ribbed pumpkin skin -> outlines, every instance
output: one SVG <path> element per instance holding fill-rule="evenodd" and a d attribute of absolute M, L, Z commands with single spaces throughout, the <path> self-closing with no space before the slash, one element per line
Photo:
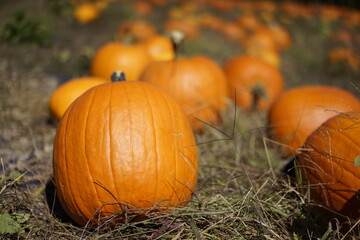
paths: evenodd
<path fill-rule="evenodd" d="M 68 81 L 60 86 L 51 94 L 49 102 L 49 108 L 52 119 L 56 121 L 60 119 L 63 115 L 72 102 L 83 93 L 89 89 L 95 86 L 109 82 L 104 79 L 98 77 L 94 77 L 88 76 L 90 77 L 83 77 L 72 79 Z"/>
<path fill-rule="evenodd" d="M 120 69 L 124 71 L 129 81 L 134 81 L 138 80 L 139 76 L 145 67 L 150 63 L 151 59 L 147 52 L 145 48 L 146 47 L 141 44 L 125 45 L 118 42 L 109 42 L 98 49 L 92 60 L 91 65 L 90 71 L 92 76 L 102 77 L 103 78 L 110 79 L 112 73 Z"/>
<path fill-rule="evenodd" d="M 224 63 L 223 68 L 229 82 L 231 96 L 236 102 L 238 106 L 245 110 L 254 110 L 267 111 L 278 96 L 282 93 L 284 86 L 284 81 L 281 73 L 277 68 L 258 58 L 244 55 L 245 56 L 236 56 L 228 60 Z M 264 94 L 265 95 L 260 97 L 255 105 L 253 103 L 254 95 L 252 91 L 256 88 L 261 88 Z"/>
<path fill-rule="evenodd" d="M 360 219 L 360 200 L 357 193 L 360 188 L 360 167 L 354 167 L 354 160 L 360 155 L 360 112 L 355 113 L 348 113 L 344 115 L 340 114 L 328 120 L 319 128 L 310 135 L 304 146 L 309 151 L 303 151 L 300 155 L 297 163 L 298 173 L 298 177 L 302 184 L 305 191 L 310 190 L 310 194 L 311 198 L 325 206 L 342 214 L 356 220 Z"/>
<path fill-rule="evenodd" d="M 285 149 L 292 154 L 297 153 L 296 149 L 302 147 L 307 137 L 323 123 L 330 118 L 341 112 L 360 111 L 360 102 L 354 95 L 347 91 L 337 87 L 321 85 L 309 85 L 305 86 L 296 87 L 285 92 L 280 96 L 270 109 L 268 117 L 268 124 L 270 128 L 270 134 L 272 138 L 290 147 Z"/>
<path fill-rule="evenodd" d="M 211 59 L 201 56 L 195 56 L 191 58 L 182 58 L 173 60 L 153 62 L 145 69 L 139 80 L 147 82 L 157 85 L 176 99 L 184 109 L 195 132 L 201 131 L 204 128 L 205 124 L 195 118 L 197 118 L 210 124 L 218 123 L 220 120 L 220 111 L 224 110 L 227 105 L 226 101 L 228 97 L 228 85 L 224 74 L 220 67 Z"/>
<path fill-rule="evenodd" d="M 139 82 L 116 82 L 102 85 L 91 89 L 78 98 L 70 107 L 60 122 L 54 144 L 54 156 L 53 160 L 55 181 L 60 202 L 68 215 L 80 225 L 85 225 L 89 220 L 96 224 L 98 218 L 97 211 L 101 211 L 101 218 L 130 207 L 137 214 L 141 214 L 141 210 L 134 210 L 140 208 L 145 212 L 154 207 L 153 212 L 162 211 L 156 207 L 180 207 L 186 205 L 195 189 L 198 175 L 197 150 L 193 134 L 185 114 L 180 106 L 169 96 L 150 84 Z"/>

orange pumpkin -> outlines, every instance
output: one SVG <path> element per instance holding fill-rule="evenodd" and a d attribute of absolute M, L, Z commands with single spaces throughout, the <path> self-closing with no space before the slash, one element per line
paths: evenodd
<path fill-rule="evenodd" d="M 248 13 L 238 17 L 236 21 L 240 26 L 241 28 L 246 30 L 246 31 L 250 33 L 254 31 L 262 25 L 261 21 L 253 14 Z"/>
<path fill-rule="evenodd" d="M 99 10 L 95 4 L 86 2 L 88 3 L 83 3 L 79 5 L 75 8 L 74 15 L 75 20 L 82 24 L 85 24 L 90 22 L 98 18 L 100 14 Z"/>
<path fill-rule="evenodd" d="M 208 4 L 214 8 L 216 8 L 218 10 L 226 12 L 230 11 L 234 6 L 232 1 L 224 1 L 212 0 L 214 1 L 209 1 Z"/>
<path fill-rule="evenodd" d="M 95 86 L 108 82 L 106 79 L 95 77 L 85 77 L 75 78 L 68 81 L 57 88 L 51 95 L 49 102 L 49 107 L 51 118 L 55 121 L 59 120 L 73 101 L 82 94 L 89 89 Z"/>
<path fill-rule="evenodd" d="M 200 25 L 211 29 L 220 31 L 223 25 L 223 23 L 224 21 L 220 18 L 214 15 L 209 13 L 204 13 L 206 14 L 201 15 L 200 20 Z"/>
<path fill-rule="evenodd" d="M 280 5 L 281 10 L 291 16 L 297 18 L 303 18 L 310 19 L 314 17 L 313 7 L 312 9 L 311 5 L 305 4 L 299 2 L 289 1 L 285 1 L 287 2 L 282 2 Z"/>
<path fill-rule="evenodd" d="M 140 44 L 136 44 L 126 45 L 119 42 L 109 42 L 99 48 L 93 58 L 91 62 L 91 70 L 90 68 L 91 75 L 104 78 L 109 79 L 112 73 L 118 69 L 122 69 L 126 74 L 129 80 L 132 81 L 138 80 L 140 75 L 146 66 L 150 63 L 151 59 L 144 45 Z"/>
<path fill-rule="evenodd" d="M 345 11 L 344 9 L 344 13 L 342 17 L 343 17 L 343 21 L 346 27 L 349 28 L 353 28 L 360 25 L 360 11 L 359 11 L 356 9 L 348 9 Z"/>
<path fill-rule="evenodd" d="M 252 35 L 247 38 L 245 38 L 243 42 L 245 49 L 249 50 L 250 48 L 251 52 L 253 50 L 257 51 L 258 50 L 262 51 L 263 50 L 275 50 L 275 51 L 279 50 L 279 47 L 275 39 L 273 34 L 270 29 L 263 27 L 256 29 L 256 30 Z"/>
<path fill-rule="evenodd" d="M 147 83 L 136 81 L 124 81 L 104 84 L 91 89 L 79 97 L 69 108 L 61 120 L 55 138 L 53 160 L 55 182 L 60 203 L 68 215 L 81 226 L 95 226 L 105 222 L 130 221 L 132 217 L 150 214 L 159 214 L 170 211 L 174 208 L 185 206 L 190 200 L 196 185 L 198 173 L 197 152 L 194 136 L 183 109 L 174 99 L 157 88 Z"/>
<path fill-rule="evenodd" d="M 263 60 L 268 63 L 277 68 L 280 68 L 281 63 L 281 59 L 280 55 L 277 50 L 271 49 L 262 49 L 264 50 L 258 49 L 248 49 L 246 52 L 247 54 Z"/>
<path fill-rule="evenodd" d="M 304 145 L 306 138 L 324 122 L 330 118 L 342 112 L 356 111 L 360 111 L 360 101 L 351 93 L 338 87 L 322 85 L 307 85 L 305 86 L 295 87 L 283 93 L 272 106 L 269 112 L 268 118 L 268 122 L 270 129 L 270 134 L 272 138 L 288 146 L 285 150 L 289 153 L 295 154 L 298 153 L 298 149 Z"/>
<path fill-rule="evenodd" d="M 173 44 L 171 39 L 165 36 L 161 35 L 156 35 L 153 37 L 151 37 L 141 43 L 144 44 L 150 56 L 153 61 L 166 60 L 171 60 L 175 58 L 175 52 Z"/>
<path fill-rule="evenodd" d="M 204 128 L 204 124 L 197 119 L 204 121 L 210 124 L 217 124 L 221 119 L 220 112 L 225 109 L 227 105 L 226 101 L 228 96 L 228 85 L 224 74 L 221 68 L 212 60 L 206 57 L 200 56 L 196 56 L 191 58 L 183 58 L 167 61 L 153 62 L 146 68 L 140 78 L 140 80 L 154 84 L 158 86 L 171 95 L 182 105 L 189 119 L 194 131 L 200 131 Z"/>
<path fill-rule="evenodd" d="M 277 6 L 274 2 L 265 0 L 266 1 L 263 1 L 259 0 L 261 1 L 256 1 L 254 2 L 254 6 L 255 10 L 257 10 L 263 12 L 268 12 L 272 13 L 277 11 Z"/>
<path fill-rule="evenodd" d="M 335 20 L 339 19 L 342 14 L 342 9 L 339 7 L 332 5 L 325 4 L 321 4 L 319 7 L 319 16 L 322 21 L 327 22 L 335 21 Z"/>
<path fill-rule="evenodd" d="M 117 35 L 118 39 L 122 40 L 126 37 L 130 35 L 135 41 L 143 41 L 147 39 L 156 35 L 157 35 L 157 29 L 150 23 L 145 21 L 139 20 L 129 20 L 122 22 L 122 24 L 118 27 L 117 31 Z"/>
<path fill-rule="evenodd" d="M 245 35 L 245 34 L 244 30 L 240 28 L 240 27 L 237 23 L 229 21 L 223 21 L 222 26 L 217 30 L 219 31 L 228 39 L 232 40 L 241 41 L 244 39 Z"/>
<path fill-rule="evenodd" d="M 274 101 L 281 93 L 284 87 L 284 81 L 282 75 L 278 69 L 263 60 L 251 56 L 239 55 L 228 60 L 224 63 L 223 68 L 229 82 L 231 97 L 235 100 L 237 105 L 243 109 L 248 110 L 259 110 L 264 111 L 268 110 Z"/>
<path fill-rule="evenodd" d="M 347 68 L 349 68 L 355 71 L 359 70 L 360 64 L 359 59 L 357 55 L 353 50 L 354 49 L 343 47 L 336 47 L 331 49 L 328 53 L 327 60 L 327 66 L 330 71 L 336 72 L 340 72 L 346 69 Z"/>
<path fill-rule="evenodd" d="M 149 0 L 150 3 L 157 6 L 162 6 L 166 4 L 166 0 Z"/>
<path fill-rule="evenodd" d="M 149 2 L 145 1 L 137 1 L 139 2 L 135 2 L 133 6 L 133 11 L 137 14 L 141 16 L 146 16 L 150 15 L 153 11 L 153 7 Z"/>
<path fill-rule="evenodd" d="M 186 17 L 188 18 L 178 19 L 169 19 L 164 23 L 164 27 L 165 31 L 169 32 L 176 31 L 181 31 L 185 34 L 188 39 L 194 39 L 198 38 L 199 35 L 198 24 L 196 20 L 190 17 Z"/>
<path fill-rule="evenodd" d="M 269 27 L 269 29 L 272 34 L 278 49 L 281 50 L 285 50 L 289 49 L 292 45 L 292 38 L 288 30 L 283 26 L 279 24 L 271 24 Z"/>
<path fill-rule="evenodd" d="M 360 220 L 360 214 L 359 208 L 360 204 L 359 194 L 360 184 L 360 170 L 359 166 L 360 150 L 360 112 L 352 113 L 339 114 L 325 122 L 307 138 L 304 148 L 308 149 L 301 152 L 296 165 L 298 170 L 298 178 L 304 193 L 309 192 L 312 199 L 327 207 L 341 214 L 354 220 Z"/>
<path fill-rule="evenodd" d="M 351 33 L 348 30 L 344 29 L 340 29 L 338 30 L 334 30 L 329 34 L 329 38 L 333 41 L 338 42 L 345 45 L 346 46 L 351 46 L 353 41 Z"/>

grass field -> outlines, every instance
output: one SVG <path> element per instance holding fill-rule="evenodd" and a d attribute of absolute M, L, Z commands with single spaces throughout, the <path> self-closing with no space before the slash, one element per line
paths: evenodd
<path fill-rule="evenodd" d="M 111 2 L 98 19 L 87 24 L 78 24 L 72 17 L 73 7 L 60 0 L 41 0 L 33 1 L 19 0 L 14 2 L 0 1 L 0 30 L 9 22 L 14 21 L 14 12 L 23 12 L 27 21 L 40 20 L 36 29 L 42 29 L 37 35 L 32 31 L 26 40 L 0 41 L 0 239 L 359 239 L 359 223 L 341 222 L 335 218 L 327 220 L 320 206 L 299 192 L 295 178 L 282 170 L 289 159 L 281 153 L 280 144 L 269 139 L 266 112 L 245 112 L 229 101 L 229 107 L 223 114 L 223 124 L 215 127 L 207 124 L 203 133 L 196 135 L 199 157 L 199 181 L 191 202 L 186 207 L 162 216 L 151 216 L 145 220 L 117 225 L 114 229 L 100 228 L 94 230 L 78 227 L 71 222 L 55 200 L 54 186 L 52 182 L 52 154 L 56 125 L 49 120 L 48 99 L 58 85 L 74 77 L 88 75 L 90 60 L 100 45 L 115 38 L 118 27 L 124 20 L 141 18 L 153 24 L 161 33 L 170 9 L 181 6 L 181 1 L 173 1 L 155 9 L 149 16 L 137 16 L 133 10 L 133 1 Z M 327 54 L 332 47 L 341 46 L 350 47 L 360 58 L 360 24 L 350 27 L 344 24 L 342 18 L 327 22 L 316 14 L 309 18 L 291 16 L 278 8 L 271 17 L 287 28 L 292 36 L 292 47 L 281 53 L 281 70 L 286 83 L 286 89 L 305 84 L 327 84 L 341 87 L 360 97 L 360 72 L 349 67 L 329 66 L 327 62 Z M 210 57 L 220 65 L 226 60 L 245 51 L 242 46 L 211 29 L 199 27 L 199 37 L 185 40 L 183 54 L 189 56 L 198 54 Z M 210 12 L 224 20 L 230 21 L 243 14 L 238 8 L 225 11 L 202 5 L 198 13 Z M 350 45 L 331 39 L 331 32 L 344 29 L 349 32 L 352 40 Z M 257 16 L 264 22 L 268 19 L 266 14 L 256 11 Z M 17 36 L 25 33 L 29 27 L 20 28 Z M 313 9 L 318 9 L 319 5 L 314 1 Z"/>

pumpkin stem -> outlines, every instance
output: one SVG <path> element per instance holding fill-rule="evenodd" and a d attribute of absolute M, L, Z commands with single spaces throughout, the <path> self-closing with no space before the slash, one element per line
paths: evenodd
<path fill-rule="evenodd" d="M 111 76 L 111 81 L 113 82 L 117 82 L 126 81 L 126 77 L 124 72 L 120 70 L 113 72 Z"/>
<path fill-rule="evenodd" d="M 173 48 L 175 55 L 175 59 L 177 58 L 180 51 L 180 49 L 183 45 L 184 40 L 185 36 L 184 32 L 183 32 L 179 30 L 175 30 L 170 33 L 170 38 L 172 42 Z"/>
<path fill-rule="evenodd" d="M 260 84 L 255 84 L 255 85 L 251 90 L 252 97 L 252 101 L 250 109 L 252 111 L 256 110 L 258 107 L 259 102 L 261 98 L 266 97 L 266 94 L 262 85 Z"/>

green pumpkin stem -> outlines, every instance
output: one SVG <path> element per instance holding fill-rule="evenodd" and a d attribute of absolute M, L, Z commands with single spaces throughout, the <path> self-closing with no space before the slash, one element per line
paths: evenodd
<path fill-rule="evenodd" d="M 124 72 L 119 70 L 120 71 L 116 71 L 112 73 L 111 77 L 111 81 L 113 82 L 117 82 L 126 81 L 126 77 Z"/>

